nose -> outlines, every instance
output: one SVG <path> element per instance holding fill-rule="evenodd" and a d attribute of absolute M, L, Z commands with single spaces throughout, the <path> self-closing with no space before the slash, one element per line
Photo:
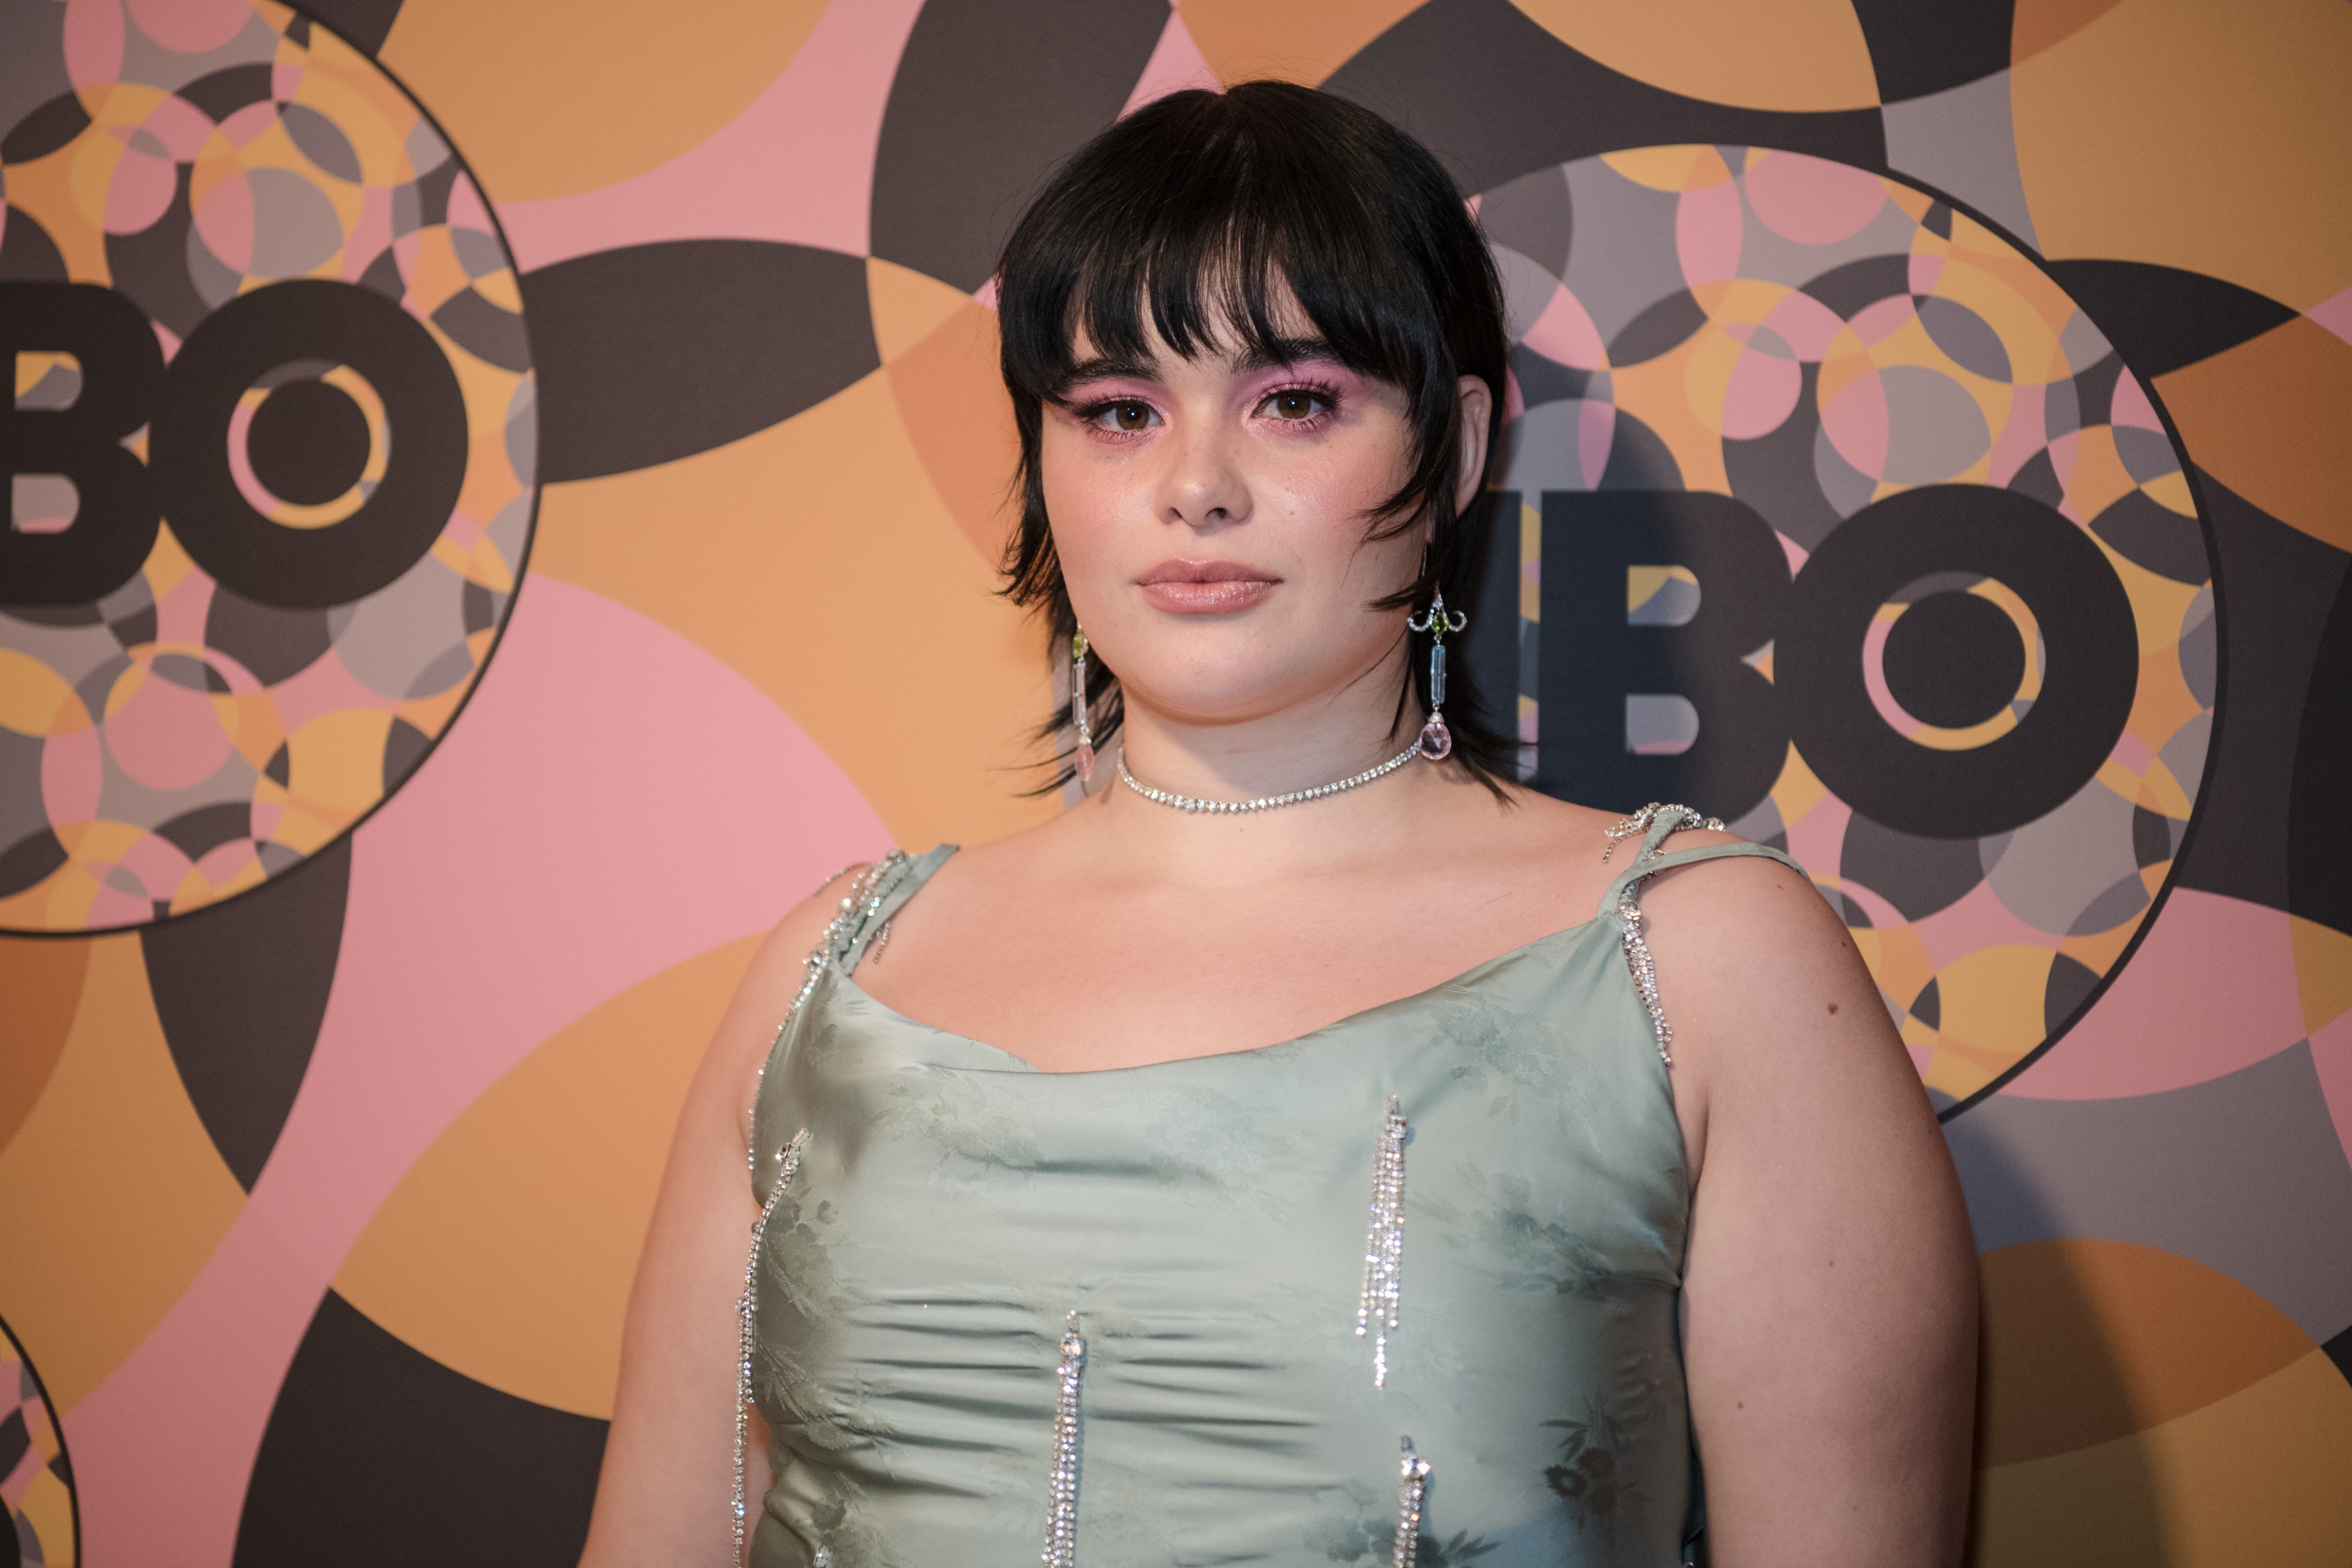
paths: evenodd
<path fill-rule="evenodd" d="M 1234 433 L 1223 429 L 1215 420 L 1197 416 L 1188 419 L 1180 417 L 1163 447 L 1168 460 L 1162 474 L 1159 512 L 1163 522 L 1185 524 L 1196 531 L 1209 531 L 1246 521 L 1252 510 L 1249 487 L 1234 449 Z"/>

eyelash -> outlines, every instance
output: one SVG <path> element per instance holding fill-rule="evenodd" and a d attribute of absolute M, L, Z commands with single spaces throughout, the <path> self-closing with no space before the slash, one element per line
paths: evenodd
<path fill-rule="evenodd" d="M 1256 407 L 1261 408 L 1275 399 L 1299 395 L 1310 397 L 1323 404 L 1321 411 L 1300 419 L 1276 421 L 1297 429 L 1318 429 L 1335 415 L 1340 403 L 1338 389 L 1328 384 L 1302 382 L 1271 389 L 1259 399 Z M 1110 411 L 1126 406 L 1152 407 L 1145 399 L 1124 397 L 1106 399 L 1074 410 L 1080 421 L 1097 433 L 1116 439 L 1129 439 L 1145 432 L 1116 430 L 1099 423 Z"/>
<path fill-rule="evenodd" d="M 1321 411 L 1298 420 L 1282 420 L 1277 422 L 1300 429 L 1318 429 L 1337 414 L 1340 401 L 1338 388 L 1325 384 L 1301 382 L 1271 389 L 1258 404 L 1261 408 L 1275 399 L 1294 395 L 1307 395 L 1324 405 Z"/>

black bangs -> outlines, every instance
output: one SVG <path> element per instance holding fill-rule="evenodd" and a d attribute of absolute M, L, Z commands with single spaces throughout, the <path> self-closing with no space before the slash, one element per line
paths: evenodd
<path fill-rule="evenodd" d="M 1455 468 L 1455 376 L 1488 373 L 1488 366 L 1454 367 L 1439 300 L 1428 292 L 1445 237 L 1486 260 L 1451 180 L 1425 152 L 1367 110 L 1292 84 L 1262 81 L 1223 94 L 1196 90 L 1164 97 L 1112 127 L 1077 154 L 1011 237 L 1000 279 L 1003 374 L 1017 400 L 1052 403 L 1084 371 L 1076 346 L 1087 343 L 1088 362 L 1148 363 L 1155 337 L 1182 357 L 1236 350 L 1266 363 L 1282 363 L 1319 348 L 1353 371 L 1389 382 L 1405 392 L 1417 439 L 1412 475 L 1380 516 L 1409 523 Z M 1430 212 L 1444 212 L 1455 235 L 1431 233 Z M 1282 308 L 1286 291 L 1305 321 Z"/>
<path fill-rule="evenodd" d="M 1451 178 L 1423 145 L 1367 109 L 1309 88 L 1267 80 L 1165 96 L 1114 124 L 1076 153 L 1046 186 L 1010 236 L 998 276 L 1002 365 L 1021 439 L 1021 528 L 1007 554 L 1008 597 L 1045 611 L 1051 634 L 1066 639 L 1075 626 L 1055 556 L 1037 466 L 1045 406 L 1095 370 L 1146 366 L 1160 344 L 1182 357 L 1233 353 L 1274 364 L 1320 353 L 1404 393 L 1412 435 L 1408 478 L 1366 521 L 1376 536 L 1432 521 L 1434 539 L 1423 576 L 1381 606 L 1423 603 L 1442 588 L 1452 605 L 1467 605 L 1483 531 L 1454 513 L 1453 480 L 1460 460 L 1457 378 L 1475 374 L 1493 391 L 1489 458 L 1499 437 L 1507 353 L 1499 284 L 1489 255 Z M 1465 671 L 1456 669 L 1447 707 L 1458 754 L 1481 777 L 1510 776 L 1514 741 L 1480 724 Z M 1096 732 L 1106 737 L 1119 721 L 1115 680 L 1096 658 L 1092 694 L 1108 704 Z M 1425 678 L 1418 672 L 1400 697 L 1400 712 Z"/>

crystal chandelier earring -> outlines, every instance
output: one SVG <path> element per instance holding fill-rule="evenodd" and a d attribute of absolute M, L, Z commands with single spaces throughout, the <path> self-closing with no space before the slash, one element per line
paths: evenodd
<path fill-rule="evenodd" d="M 1442 591 L 1436 593 L 1429 608 L 1419 616 L 1408 616 L 1407 626 L 1415 633 L 1427 633 L 1432 637 L 1428 686 L 1432 712 L 1418 739 L 1420 755 L 1432 762 L 1442 761 L 1451 753 L 1453 742 L 1442 711 L 1445 690 L 1446 653 L 1443 638 L 1449 633 L 1461 633 L 1467 624 L 1466 613 L 1446 611 Z"/>
<path fill-rule="evenodd" d="M 1072 668 L 1071 696 L 1072 720 L 1076 737 L 1074 762 L 1075 775 L 1082 784 L 1090 784 L 1094 773 L 1095 752 L 1091 737 L 1090 707 L 1087 691 L 1087 656 L 1089 646 L 1083 629 L 1075 629 L 1071 643 Z"/>

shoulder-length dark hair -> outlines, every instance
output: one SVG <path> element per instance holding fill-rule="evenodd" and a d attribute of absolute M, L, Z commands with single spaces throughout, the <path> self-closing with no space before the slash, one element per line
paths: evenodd
<path fill-rule="evenodd" d="M 999 268 L 1002 367 L 1020 435 L 1020 526 L 1004 560 L 1006 597 L 1042 613 L 1056 646 L 1066 647 L 1076 625 L 1051 532 L 1039 468 L 1044 405 L 1057 401 L 1076 377 L 1076 339 L 1082 332 L 1097 355 L 1148 359 L 1150 331 L 1182 356 L 1229 345 L 1280 361 L 1304 346 L 1277 330 L 1272 300 L 1286 286 L 1329 353 L 1349 368 L 1402 389 L 1412 428 L 1410 477 L 1369 519 L 1372 538 L 1391 537 L 1428 516 L 1434 536 L 1416 581 L 1376 606 L 1425 605 L 1435 592 L 1475 615 L 1485 487 L 1465 515 L 1454 506 L 1461 447 L 1457 378 L 1475 374 L 1494 393 L 1487 447 L 1490 472 L 1500 437 L 1507 351 L 1501 287 L 1491 258 L 1458 188 L 1426 147 L 1377 114 L 1341 98 L 1287 82 L 1254 80 L 1220 93 L 1191 89 L 1160 99 L 1114 124 L 1076 153 L 1045 187 L 1010 236 Z M 1455 756 L 1487 784 L 1513 777 L 1517 742 L 1489 722 L 1473 672 L 1457 660 L 1449 670 L 1446 712 Z M 1114 672 L 1090 658 L 1088 689 L 1098 744 L 1117 732 L 1123 712 Z M 1426 662 L 1417 637 L 1397 705 L 1427 704 Z M 1072 776 L 1064 761 L 1048 790 Z"/>

